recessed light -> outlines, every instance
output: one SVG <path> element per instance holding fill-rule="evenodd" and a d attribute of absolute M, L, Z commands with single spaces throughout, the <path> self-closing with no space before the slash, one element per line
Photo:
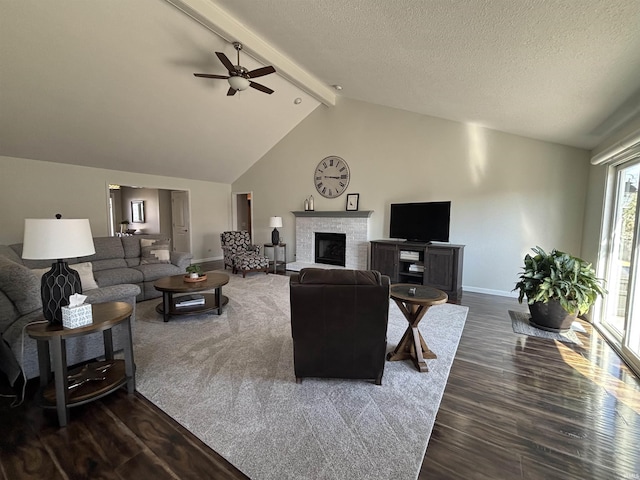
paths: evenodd
<path fill-rule="evenodd" d="M 302 103 L 302 99 L 299 97 L 297 97 L 296 99 L 295 97 L 294 104 L 298 105 Z"/>
<path fill-rule="evenodd" d="M 341 85 L 335 84 L 331 86 L 336 90 L 339 91 L 343 90 L 343 87 Z"/>

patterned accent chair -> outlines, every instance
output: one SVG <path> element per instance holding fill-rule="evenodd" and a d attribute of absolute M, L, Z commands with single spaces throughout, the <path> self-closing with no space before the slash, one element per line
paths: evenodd
<path fill-rule="evenodd" d="M 231 267 L 233 273 L 242 272 L 244 278 L 247 272 L 256 271 L 263 271 L 268 275 L 269 259 L 260 254 L 260 245 L 251 245 L 249 232 L 245 231 L 228 231 L 220 234 L 221 240 L 221 244 L 224 256 L 224 268 Z"/>

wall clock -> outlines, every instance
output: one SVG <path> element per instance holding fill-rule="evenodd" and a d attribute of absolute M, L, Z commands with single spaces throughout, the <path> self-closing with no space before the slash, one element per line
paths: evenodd
<path fill-rule="evenodd" d="M 317 190 L 321 195 L 327 198 L 335 198 L 341 195 L 346 190 L 350 180 L 350 173 L 348 165 L 341 157 L 333 156 L 329 156 L 320 161 L 314 172 L 314 183 Z"/>

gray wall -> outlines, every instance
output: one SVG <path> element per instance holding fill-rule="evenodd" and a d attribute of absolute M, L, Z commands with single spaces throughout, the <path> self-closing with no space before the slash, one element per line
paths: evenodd
<path fill-rule="evenodd" d="M 152 189 L 181 190 L 188 191 L 191 199 L 192 251 L 195 260 L 223 258 L 218 235 L 230 227 L 231 197 L 231 186 L 225 184 L 150 175 L 0 156 L 0 216 L 2 223 L 0 234 L 0 245 L 23 242 L 24 218 L 52 218 L 57 213 L 62 213 L 65 218 L 89 218 L 94 236 L 108 236 L 108 184 L 133 185 Z"/>
<path fill-rule="evenodd" d="M 303 209 L 304 199 L 313 193 L 316 210 L 345 210 L 346 195 L 327 200 L 316 193 L 313 182 L 313 173 L 318 161 L 329 155 L 341 156 L 350 165 L 352 179 L 346 193 L 360 193 L 360 210 L 372 210 L 370 239 L 388 238 L 389 204 L 396 202 L 452 200 L 451 242 L 465 244 L 463 283 L 466 289 L 490 293 L 508 294 L 513 288 L 525 253 L 532 247 L 559 248 L 579 255 L 581 251 L 587 187 L 590 172 L 589 151 L 538 141 L 472 125 L 439 119 L 357 101 L 340 98 L 336 108 L 319 107 L 231 186 L 234 192 L 253 191 L 255 241 L 259 244 L 270 240 L 269 216 L 283 216 L 282 238 L 292 247 L 287 249 L 291 261 L 295 252 L 295 220 L 290 211 Z"/>

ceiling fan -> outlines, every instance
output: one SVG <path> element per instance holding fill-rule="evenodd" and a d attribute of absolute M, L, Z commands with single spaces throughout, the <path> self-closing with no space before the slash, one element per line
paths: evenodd
<path fill-rule="evenodd" d="M 227 79 L 230 86 L 226 96 L 233 96 L 237 91 L 241 91 L 250 87 L 271 95 L 274 91 L 268 87 L 252 81 L 252 79 L 270 74 L 276 71 L 273 66 L 269 66 L 263 67 L 250 71 L 240 65 L 240 52 L 242 49 L 242 44 L 238 42 L 233 42 L 233 45 L 237 52 L 237 65 L 234 66 L 225 54 L 221 52 L 215 52 L 218 58 L 228 71 L 229 75 L 227 76 L 211 74 L 194 73 L 194 76 L 199 77 L 218 79 Z"/>

